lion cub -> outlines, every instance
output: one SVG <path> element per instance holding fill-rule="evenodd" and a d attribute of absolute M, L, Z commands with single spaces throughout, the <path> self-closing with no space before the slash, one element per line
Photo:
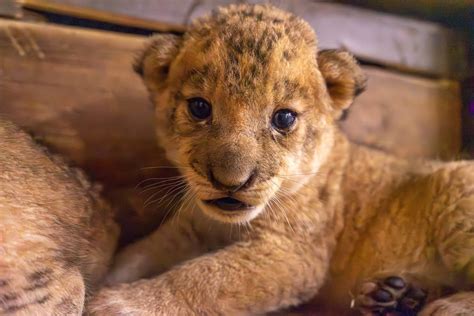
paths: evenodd
<path fill-rule="evenodd" d="M 82 315 L 85 296 L 102 279 L 114 250 L 119 227 L 112 221 L 112 214 L 109 208 L 98 196 L 97 189 L 92 186 L 78 170 L 68 168 L 62 161 L 48 154 L 28 136 L 10 123 L 0 119 L 0 314 L 31 315 Z"/>
<path fill-rule="evenodd" d="M 183 37 L 172 35 L 155 35 L 138 60 L 135 69 L 141 75 L 155 105 L 157 134 L 169 157 L 179 167 L 188 187 L 179 214 L 148 237 L 128 247 L 119 255 L 108 279 L 110 284 L 122 283 L 101 290 L 88 307 L 96 315 L 226 315 L 259 314 L 302 303 L 317 295 L 325 304 L 348 309 L 352 299 L 363 312 L 381 315 L 396 310 L 407 315 L 416 313 L 426 300 L 435 299 L 442 287 L 449 286 L 456 290 L 470 289 L 474 282 L 474 162 L 409 162 L 350 143 L 337 128 L 336 120 L 364 88 L 365 77 L 353 57 L 345 51 L 317 51 L 316 36 L 308 24 L 295 16 L 269 6 L 238 5 L 222 8 L 193 24 Z M 453 315 L 474 310 L 474 294 L 466 292 L 434 303 L 443 305 L 432 315 Z"/>

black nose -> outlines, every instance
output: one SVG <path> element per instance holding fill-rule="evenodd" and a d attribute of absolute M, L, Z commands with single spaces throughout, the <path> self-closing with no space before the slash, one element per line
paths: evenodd
<path fill-rule="evenodd" d="M 254 183 L 256 177 L 256 173 L 254 170 L 247 179 L 247 180 L 237 184 L 225 184 L 217 179 L 214 175 L 211 169 L 208 176 L 210 181 L 214 188 L 215 188 L 219 190 L 226 191 L 230 193 L 234 193 L 242 189 L 249 187 Z"/>

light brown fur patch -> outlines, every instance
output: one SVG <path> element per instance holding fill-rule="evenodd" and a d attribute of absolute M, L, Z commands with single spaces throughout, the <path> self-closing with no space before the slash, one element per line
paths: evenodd
<path fill-rule="evenodd" d="M 103 278 L 114 250 L 119 230 L 112 219 L 112 213 L 108 205 L 99 198 L 97 187 L 91 185 L 80 171 L 67 167 L 63 161 L 47 153 L 45 149 L 34 143 L 30 137 L 8 122 L 0 119 L 0 147 L 2 152 L 0 156 L 0 314 L 29 315 L 81 315 L 87 293 L 91 293 Z"/>
<path fill-rule="evenodd" d="M 410 162 L 350 143 L 336 126 L 335 121 L 364 86 L 365 78 L 355 60 L 349 53 L 338 51 L 317 51 L 317 39 L 308 24 L 295 16 L 269 6 L 240 5 L 223 8 L 194 23 L 184 37 L 171 39 L 156 35 L 137 63 L 155 106 L 158 137 L 168 156 L 180 169 L 190 189 L 183 202 L 180 214 L 146 238 L 128 247 L 118 256 L 108 280 L 113 286 L 102 289 L 88 307 L 94 314 L 217 315 L 261 314 L 305 302 L 316 295 L 323 303 L 346 310 L 361 281 L 385 274 L 413 275 L 431 292 L 431 299 L 436 298 L 441 287 L 447 285 L 459 290 L 473 285 L 474 233 L 474 164 L 470 162 Z M 255 207 L 247 212 L 225 212 L 203 202 L 229 196 Z M 205 98 L 212 106 L 212 116 L 197 122 L 189 113 L 187 99 L 195 97 Z M 284 134 L 272 127 L 272 117 L 280 108 L 297 112 L 296 123 Z M 257 175 L 251 185 L 232 193 L 219 189 L 209 176 L 210 170 L 222 182 L 235 185 L 253 173 Z M 464 303 L 469 304 L 473 294 L 468 292 Z"/>

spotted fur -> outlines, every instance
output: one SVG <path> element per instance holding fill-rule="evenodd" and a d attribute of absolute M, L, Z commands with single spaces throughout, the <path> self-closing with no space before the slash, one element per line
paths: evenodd
<path fill-rule="evenodd" d="M 67 167 L 60 159 L 47 153 L 45 149 L 34 143 L 30 137 L 8 122 L 0 119 L 0 146 L 2 150 L 0 157 L 0 315 L 82 315 L 86 293 L 91 293 L 103 277 L 114 249 L 118 230 L 112 219 L 111 210 L 99 197 L 97 188 L 89 183 L 80 171 Z"/>
<path fill-rule="evenodd" d="M 190 189 L 178 215 L 146 238 L 128 247 L 119 254 L 108 280 L 112 286 L 101 290 L 88 307 L 92 314 L 155 315 L 233 315 L 261 314 L 302 303 L 315 296 L 333 308 L 349 309 L 352 293 L 357 294 L 359 283 L 384 273 L 415 275 L 430 292 L 432 300 L 441 286 L 448 285 L 458 290 L 473 285 L 474 232 L 474 164 L 468 161 L 448 163 L 406 161 L 350 143 L 336 127 L 336 121 L 365 86 L 365 76 L 354 58 L 347 52 L 334 50 L 318 51 L 316 36 L 307 23 L 291 14 L 269 6 L 255 5 L 239 5 L 222 8 L 192 24 L 183 37 L 158 35 L 151 39 L 136 65 L 149 91 L 155 107 L 157 135 L 168 156 L 180 169 Z M 230 196 L 253 206 L 252 210 L 241 212 L 224 212 L 203 201 Z M 212 106 L 212 116 L 204 121 L 196 121 L 189 113 L 186 99 L 204 97 Z M 296 124 L 282 134 L 271 126 L 272 115 L 279 109 L 290 109 L 297 113 Z M 216 179 L 230 187 L 252 178 L 252 183 L 231 194 L 214 184 Z"/>

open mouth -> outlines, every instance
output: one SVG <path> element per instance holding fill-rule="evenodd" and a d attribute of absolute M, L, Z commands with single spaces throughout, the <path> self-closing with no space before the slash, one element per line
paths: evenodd
<path fill-rule="evenodd" d="M 246 204 L 239 200 L 229 197 L 225 197 L 219 199 L 209 200 L 203 201 L 207 204 L 212 205 L 226 211 L 239 211 L 248 210 L 254 208 L 250 205 Z"/>

